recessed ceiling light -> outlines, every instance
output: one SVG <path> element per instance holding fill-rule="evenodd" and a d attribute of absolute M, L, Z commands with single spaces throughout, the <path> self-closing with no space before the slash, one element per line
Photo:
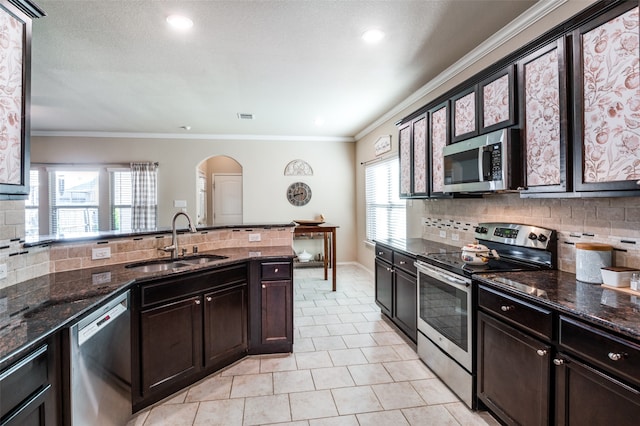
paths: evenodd
<path fill-rule="evenodd" d="M 167 23 L 176 29 L 181 30 L 186 30 L 190 29 L 193 25 L 193 21 L 185 16 L 179 15 L 171 15 L 166 18 Z"/>
<path fill-rule="evenodd" d="M 180 126 L 181 129 L 187 131 L 191 130 L 191 126 L 187 125 L 182 125 L 184 126 Z"/>
<path fill-rule="evenodd" d="M 382 40 L 385 36 L 384 32 L 378 29 L 372 29 L 367 31 L 362 34 L 362 38 L 365 42 L 373 44 L 378 42 Z"/>
<path fill-rule="evenodd" d="M 319 127 L 323 126 L 325 122 L 324 118 L 322 117 L 316 117 L 314 124 Z"/>

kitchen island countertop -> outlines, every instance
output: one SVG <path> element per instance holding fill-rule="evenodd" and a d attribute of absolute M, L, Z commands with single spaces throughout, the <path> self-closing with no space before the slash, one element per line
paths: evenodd
<path fill-rule="evenodd" d="M 63 327 L 68 326 L 76 319 L 88 312 L 95 306 L 109 298 L 126 291 L 135 283 L 170 275 L 176 277 L 198 270 L 220 267 L 253 259 L 267 260 L 271 258 L 295 257 L 295 253 L 290 246 L 247 248 L 246 247 L 227 248 L 201 253 L 223 255 L 228 258 L 203 265 L 181 268 L 179 272 L 166 271 L 154 273 L 136 271 L 125 267 L 126 263 L 64 272 L 53 273 L 28 280 L 0 290 L 0 299 L 3 309 L 0 313 L 0 367 L 4 367 L 18 354 L 43 342 L 47 337 Z"/>

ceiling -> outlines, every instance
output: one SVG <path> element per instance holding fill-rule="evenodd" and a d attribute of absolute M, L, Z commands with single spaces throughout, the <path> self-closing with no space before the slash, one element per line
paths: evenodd
<path fill-rule="evenodd" d="M 32 52 L 32 130 L 38 134 L 74 133 L 190 135 L 247 135 L 253 137 L 276 137 L 333 138 L 349 140 L 535 3 L 527 0 L 418 0 L 355 0 L 169 1 L 145 0 L 36 0 L 48 16 L 34 21 Z M 189 16 L 195 24 L 187 33 L 169 29 L 165 18 L 173 12 Z M 379 44 L 367 45 L 360 37 L 369 28 L 379 28 L 387 34 Z M 238 113 L 254 114 L 254 120 L 239 120 Z M 320 127 L 315 122 L 319 116 L 325 121 Z"/>

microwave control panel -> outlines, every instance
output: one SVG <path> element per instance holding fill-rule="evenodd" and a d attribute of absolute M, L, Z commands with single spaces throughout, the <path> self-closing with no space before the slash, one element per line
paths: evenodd
<path fill-rule="evenodd" d="M 498 181 L 502 180 L 502 155 L 501 144 L 496 144 L 489 146 L 485 147 L 483 155 L 485 163 L 483 166 L 484 168 L 483 179 L 486 181 Z"/>

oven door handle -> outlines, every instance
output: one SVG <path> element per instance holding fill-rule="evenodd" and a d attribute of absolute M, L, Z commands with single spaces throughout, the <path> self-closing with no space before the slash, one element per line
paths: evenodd
<path fill-rule="evenodd" d="M 459 288 L 463 290 L 470 286 L 470 282 L 467 280 L 455 277 L 447 273 L 442 272 L 435 269 L 424 264 L 417 264 L 418 269 L 428 275 L 436 279 L 440 279 L 446 281 L 452 285 Z"/>

